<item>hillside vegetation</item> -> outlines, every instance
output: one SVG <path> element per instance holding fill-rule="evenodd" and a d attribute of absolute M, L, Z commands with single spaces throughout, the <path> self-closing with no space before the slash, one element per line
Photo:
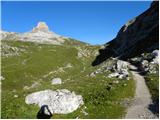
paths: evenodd
<path fill-rule="evenodd" d="M 61 45 L 37 44 L 39 43 L 16 41 L 9 41 L 5 40 L 1 42 L 2 46 L 2 67 L 2 74 L 3 80 L 1 81 L 2 89 L 1 118 L 36 118 L 37 113 L 40 108 L 36 105 L 27 105 L 25 102 L 25 98 L 28 94 L 39 91 L 49 89 L 53 90 L 62 89 L 67 89 L 73 91 L 77 94 L 82 95 L 84 103 L 84 105 L 79 108 L 75 111 L 69 114 L 53 114 L 52 118 L 92 118 L 121 118 L 124 116 L 127 105 L 128 98 L 132 98 L 134 94 L 134 80 L 126 80 L 115 78 L 107 78 L 109 72 L 104 72 L 92 77 L 89 75 L 94 71 L 100 68 L 101 66 L 92 67 L 91 64 L 97 53 L 96 53 L 100 46 L 91 46 L 71 39 L 67 39 L 65 43 Z M 58 85 L 52 85 L 50 81 L 54 78 L 62 78 L 62 84 Z M 120 81 L 117 83 L 113 82 L 116 80 Z"/>

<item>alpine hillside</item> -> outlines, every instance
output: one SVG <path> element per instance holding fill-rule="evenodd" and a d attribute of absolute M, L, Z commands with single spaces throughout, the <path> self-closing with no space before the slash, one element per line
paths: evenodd
<path fill-rule="evenodd" d="M 159 104 L 159 86 L 158 82 L 159 78 L 158 71 L 159 73 L 159 42 L 158 37 L 159 33 L 159 2 L 152 2 L 150 8 L 124 25 L 120 30 L 115 38 L 104 45 L 91 45 L 72 38 L 66 37 L 50 30 L 46 22 L 38 22 L 36 26 L 30 31 L 23 33 L 1 31 L 1 74 L 0 78 L 1 88 L 1 118 L 6 119 L 32 119 L 36 118 L 41 119 L 49 118 L 56 119 L 101 119 L 134 118 L 158 118 L 159 114 L 158 108 Z"/>

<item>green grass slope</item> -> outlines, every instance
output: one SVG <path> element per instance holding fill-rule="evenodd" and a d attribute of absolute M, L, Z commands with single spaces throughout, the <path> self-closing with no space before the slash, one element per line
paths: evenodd
<path fill-rule="evenodd" d="M 158 103 L 159 101 L 159 74 L 157 73 L 153 73 L 151 74 L 147 74 L 145 78 L 146 82 L 152 96 L 153 102 Z"/>
<path fill-rule="evenodd" d="M 28 42 L 12 41 L 2 41 L 2 54 L 8 54 L 8 52 L 14 53 L 16 51 L 13 48 L 3 49 L 4 45 L 20 49 L 16 55 L 7 55 L 9 56 L 2 55 L 2 59 L 1 74 L 6 79 L 1 81 L 2 88 L 1 99 L 2 99 L 1 106 L 1 118 L 35 118 L 40 108 L 36 105 L 27 105 L 25 102 L 25 97 L 30 93 L 47 89 L 55 90 L 60 89 L 67 89 L 83 96 L 84 105 L 72 113 L 63 115 L 61 114 L 54 114 L 52 118 L 91 118 L 122 118 L 125 112 L 125 107 L 123 103 L 127 98 L 131 98 L 134 94 L 134 80 L 120 80 L 119 84 L 112 83 L 116 78 L 107 78 L 107 72 L 99 74 L 94 77 L 91 77 L 88 75 L 100 66 L 94 67 L 91 66 L 91 62 L 93 61 L 96 56 L 95 52 L 99 49 L 99 46 L 90 46 L 86 44 L 76 41 L 70 39 L 63 45 L 57 45 L 40 44 Z M 61 85 L 51 85 L 51 80 L 56 77 L 60 77 L 63 82 Z M 82 53 L 80 57 L 77 56 L 80 49 Z M 86 107 L 85 111 L 89 114 L 85 115 L 82 111 Z M 113 89 L 107 89 L 110 84 Z M 68 64 L 71 67 L 67 67 Z"/>

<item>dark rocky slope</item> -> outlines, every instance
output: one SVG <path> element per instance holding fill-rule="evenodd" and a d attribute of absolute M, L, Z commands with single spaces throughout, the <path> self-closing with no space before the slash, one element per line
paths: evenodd
<path fill-rule="evenodd" d="M 131 58 L 146 52 L 151 52 L 156 49 L 159 49 L 159 2 L 157 1 L 153 1 L 150 7 L 150 8 L 135 18 L 131 20 L 123 26 L 122 27 L 115 38 L 111 41 L 107 43 L 106 44 L 104 49 L 100 49 L 99 52 L 99 54 L 95 60 L 92 64 L 93 66 L 97 65 L 101 63 L 110 57 L 118 57 L 119 59 L 126 60 L 129 58 Z"/>

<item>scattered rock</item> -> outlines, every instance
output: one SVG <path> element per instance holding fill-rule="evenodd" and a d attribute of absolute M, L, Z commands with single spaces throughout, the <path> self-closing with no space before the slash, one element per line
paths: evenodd
<path fill-rule="evenodd" d="M 119 82 L 120 81 L 117 80 L 113 81 L 113 83 L 118 84 Z"/>
<path fill-rule="evenodd" d="M 4 80 L 6 79 L 2 76 L 0 76 L 0 80 Z"/>
<path fill-rule="evenodd" d="M 120 79 L 127 79 L 129 74 L 127 70 L 125 69 L 120 69 L 122 70 L 118 72 L 118 71 L 115 72 L 108 75 L 108 78 L 116 77 Z"/>
<path fill-rule="evenodd" d="M 152 52 L 152 56 L 155 57 L 159 56 L 159 50 L 155 50 Z"/>
<path fill-rule="evenodd" d="M 20 48 L 11 46 L 6 44 L 7 43 L 3 43 L 1 46 L 2 51 L 1 52 L 2 57 L 7 57 L 14 56 L 18 56 L 23 52 L 25 52 L 25 49 Z"/>
<path fill-rule="evenodd" d="M 141 63 L 141 65 L 140 69 L 146 72 L 149 70 L 148 65 L 149 67 L 149 62 L 147 60 L 143 60 Z"/>
<path fill-rule="evenodd" d="M 40 84 L 40 83 L 35 81 L 31 86 L 24 86 L 23 88 L 24 90 L 28 90 L 34 88 L 41 85 Z"/>
<path fill-rule="evenodd" d="M 14 93 L 17 91 L 14 89 L 11 91 Z"/>
<path fill-rule="evenodd" d="M 53 79 L 52 80 L 52 85 L 61 84 L 62 84 L 62 82 L 61 78 L 55 78 Z"/>
<path fill-rule="evenodd" d="M 15 98 L 19 97 L 17 96 L 19 95 L 14 95 Z"/>
<path fill-rule="evenodd" d="M 81 119 L 78 117 L 74 118 L 77 119 Z"/>
<path fill-rule="evenodd" d="M 142 72 L 147 73 L 147 72 L 152 73 L 158 73 L 159 67 L 159 50 L 154 50 L 153 52 L 149 53 L 142 53 L 140 57 L 131 58 L 131 62 L 136 65 L 137 65 L 139 70 Z"/>
<path fill-rule="evenodd" d="M 120 60 L 117 60 L 117 66 L 116 70 L 119 71 L 121 71 L 121 69 L 128 69 L 128 63 L 124 61 Z"/>
<path fill-rule="evenodd" d="M 93 72 L 88 76 L 92 77 L 95 77 L 95 72 Z"/>
<path fill-rule="evenodd" d="M 24 85 L 23 90 L 29 90 L 31 88 L 29 86 L 25 86 Z"/>
<path fill-rule="evenodd" d="M 84 58 L 82 57 L 86 58 L 90 57 L 92 54 L 92 52 L 88 49 L 85 47 L 78 47 L 80 46 L 76 47 L 78 51 L 77 56 L 79 58 Z"/>
<path fill-rule="evenodd" d="M 123 83 L 123 86 L 127 86 L 126 82 L 124 85 Z"/>
<path fill-rule="evenodd" d="M 86 116 L 89 114 L 87 113 L 83 108 L 81 112 Z"/>
<path fill-rule="evenodd" d="M 159 50 L 154 50 L 152 53 L 152 54 L 154 57 L 153 61 L 154 63 L 159 65 Z"/>
<path fill-rule="evenodd" d="M 108 78 L 117 77 L 119 76 L 119 73 L 112 73 L 108 75 Z"/>
<path fill-rule="evenodd" d="M 61 89 L 63 90 L 55 90 L 57 91 L 47 90 L 41 91 L 30 94 L 27 96 L 26 96 L 25 100 L 26 104 L 37 104 L 40 108 L 44 105 L 47 105 L 49 109 L 52 114 L 54 113 L 61 114 L 66 114 L 70 113 L 74 111 L 79 107 L 84 104 L 83 99 L 81 95 L 77 95 L 73 92 L 70 92 L 70 91 L 66 89 Z"/>
<path fill-rule="evenodd" d="M 72 68 L 73 67 L 71 63 L 68 63 L 65 68 Z"/>
<path fill-rule="evenodd" d="M 127 78 L 129 74 L 127 70 L 126 69 L 122 69 L 120 72 L 120 76 L 119 74 L 118 78 L 123 79 L 123 78 Z"/>

